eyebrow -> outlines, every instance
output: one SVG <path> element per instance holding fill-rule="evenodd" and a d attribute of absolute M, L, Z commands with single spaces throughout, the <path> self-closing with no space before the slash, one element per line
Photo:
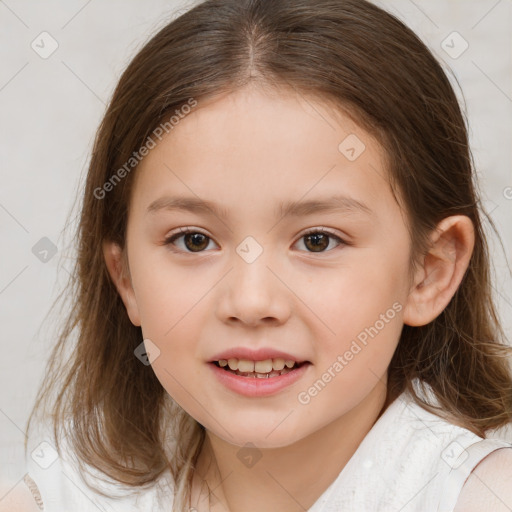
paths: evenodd
<path fill-rule="evenodd" d="M 350 214 L 357 213 L 372 216 L 374 213 L 367 205 L 356 199 L 345 195 L 336 195 L 324 199 L 320 199 L 304 201 L 291 201 L 279 203 L 276 212 L 276 216 L 281 218 L 286 217 L 297 217 L 306 216 L 318 213 L 335 212 Z M 154 201 L 147 207 L 147 213 L 155 213 L 162 210 L 171 211 L 175 210 L 177 211 L 182 210 L 210 216 L 215 216 L 222 219 L 226 219 L 229 215 L 229 211 L 216 203 L 195 197 L 173 197 L 165 196 Z"/>

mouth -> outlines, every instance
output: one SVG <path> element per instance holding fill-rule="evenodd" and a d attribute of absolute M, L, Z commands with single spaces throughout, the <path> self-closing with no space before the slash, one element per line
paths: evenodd
<path fill-rule="evenodd" d="M 280 359 L 272 359 L 274 360 L 256 361 L 240 360 L 234 359 L 213 361 L 209 363 L 223 370 L 232 374 L 251 379 L 269 379 L 278 377 L 294 371 L 306 365 L 311 365 L 309 361 L 296 362 L 296 361 Z"/>
<path fill-rule="evenodd" d="M 252 398 L 261 398 L 275 395 L 290 387 L 309 374 L 308 367 L 314 365 L 309 361 L 296 361 L 279 357 L 257 361 L 252 359 L 238 359 L 231 357 L 227 359 L 212 360 L 208 363 L 217 379 L 223 386 L 240 395 Z"/>

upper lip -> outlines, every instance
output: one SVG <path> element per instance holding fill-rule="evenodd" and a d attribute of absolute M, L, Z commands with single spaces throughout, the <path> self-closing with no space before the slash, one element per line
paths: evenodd
<path fill-rule="evenodd" d="M 261 361 L 271 359 L 281 358 L 285 360 L 292 360 L 298 363 L 307 362 L 307 360 L 301 358 L 288 353 L 270 348 L 251 349 L 246 347 L 234 347 L 224 351 L 215 355 L 209 362 L 214 362 L 223 359 L 227 360 L 231 358 L 241 359 L 255 361 Z"/>

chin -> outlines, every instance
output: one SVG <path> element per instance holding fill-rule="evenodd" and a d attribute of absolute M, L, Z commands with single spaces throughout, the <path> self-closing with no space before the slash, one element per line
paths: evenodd
<path fill-rule="evenodd" d="M 224 431 L 210 431 L 216 436 L 222 439 L 229 444 L 242 448 L 246 448 L 250 446 L 256 447 L 262 449 L 269 449 L 282 448 L 297 442 L 305 436 L 293 429 L 283 427 L 279 433 L 278 431 L 282 426 L 276 428 L 277 422 L 272 426 L 256 426 L 253 428 L 249 428 L 245 425 L 238 428 L 232 424 L 229 431 L 231 436 Z"/>

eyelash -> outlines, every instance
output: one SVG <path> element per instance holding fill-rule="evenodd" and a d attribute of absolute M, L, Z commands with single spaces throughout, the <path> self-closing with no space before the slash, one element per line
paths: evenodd
<path fill-rule="evenodd" d="M 179 232 L 171 235 L 164 240 L 164 245 L 169 246 L 174 245 L 174 241 L 188 234 L 193 233 L 201 234 L 210 240 L 214 241 L 205 233 L 196 229 L 186 228 L 180 228 Z M 324 234 L 338 242 L 338 245 L 350 245 L 350 244 L 328 230 L 317 228 L 313 228 L 301 235 L 298 240 L 300 240 L 311 234 Z M 206 250 L 196 252 L 185 250 L 186 251 L 173 249 L 176 252 L 191 254 L 198 254 Z M 317 253 L 320 254 L 332 251 L 333 249 L 320 251 Z M 305 251 L 311 254 L 315 254 L 315 251 Z"/>

